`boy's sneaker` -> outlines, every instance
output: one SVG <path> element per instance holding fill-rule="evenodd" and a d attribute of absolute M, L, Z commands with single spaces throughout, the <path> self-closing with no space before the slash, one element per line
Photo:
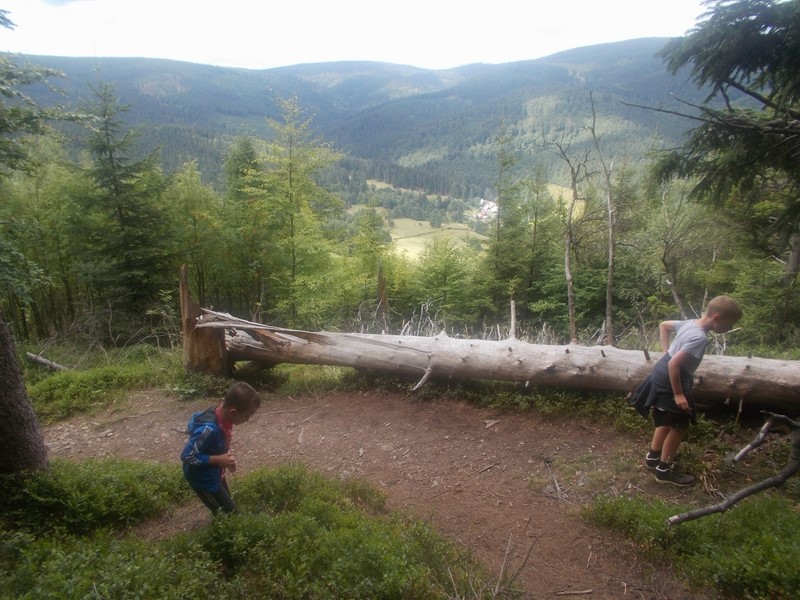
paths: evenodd
<path fill-rule="evenodd" d="M 695 477 L 691 475 L 675 470 L 674 463 L 665 468 L 663 463 L 655 468 L 655 481 L 660 484 L 670 484 L 682 487 L 692 486 L 695 482 Z"/>
<path fill-rule="evenodd" d="M 660 453 L 656 454 L 649 450 L 645 457 L 645 463 L 647 468 L 651 470 L 655 470 L 658 465 L 660 461 Z M 680 460 L 680 454 L 677 454 L 673 460 L 674 463 Z"/>
<path fill-rule="evenodd" d="M 645 457 L 645 464 L 648 469 L 653 470 L 657 467 L 660 461 L 660 452 L 656 454 L 649 450 Z"/>

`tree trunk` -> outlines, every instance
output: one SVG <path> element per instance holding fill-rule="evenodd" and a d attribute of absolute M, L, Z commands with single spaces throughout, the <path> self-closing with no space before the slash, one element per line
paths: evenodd
<path fill-rule="evenodd" d="M 223 330 L 199 330 L 195 327 L 197 319 L 202 315 L 202 309 L 190 295 L 188 285 L 188 271 L 187 266 L 183 265 L 180 270 L 180 298 L 183 339 L 183 355 L 184 367 L 188 370 L 211 373 L 227 377 L 231 375 L 231 365 L 228 358 L 225 343 L 225 336 Z"/>
<path fill-rule="evenodd" d="M 445 333 L 432 337 L 359 334 L 289 330 L 241 320 L 222 313 L 205 310 L 195 329 L 226 331 L 225 343 L 230 361 L 256 361 L 265 364 L 295 363 L 343 366 L 420 378 L 415 390 L 431 379 L 479 379 L 509 381 L 548 387 L 629 393 L 649 374 L 660 354 L 606 347 L 588 347 L 571 344 L 564 346 L 536 345 L 513 339 L 498 341 L 450 338 Z M 795 409 L 800 405 L 800 366 L 799 362 L 742 357 L 707 356 L 696 374 L 694 395 L 700 404 L 742 400 L 748 407 L 791 407 Z"/>
<path fill-rule="evenodd" d="M 784 281 L 786 285 L 794 285 L 797 279 L 798 271 L 800 268 L 800 233 L 796 233 L 791 236 L 789 246 L 789 259 L 787 262 L 784 273 Z"/>
<path fill-rule="evenodd" d="M 616 233 L 616 210 L 611 176 L 613 168 L 613 161 L 607 166 L 601 150 L 596 130 L 596 111 L 591 90 L 589 95 L 592 112 L 592 124 L 590 128 L 595 148 L 597 152 L 604 176 L 606 191 L 606 201 L 608 232 L 608 250 L 605 325 L 605 343 L 609 346 L 615 346 L 615 340 L 613 322 L 613 303 Z"/>
<path fill-rule="evenodd" d="M 3 415 L 0 419 L 0 473 L 5 474 L 23 471 L 45 470 L 49 468 L 47 452 L 41 430 L 26 390 L 17 360 L 11 335 L 2 314 L 0 314 L 0 411 Z"/>
<path fill-rule="evenodd" d="M 577 186 L 573 180 L 571 200 L 570 201 L 565 232 L 565 250 L 564 258 L 565 278 L 567 290 L 568 312 L 568 322 L 571 342 L 576 344 L 578 336 L 577 332 L 575 302 L 573 274 L 571 265 L 572 247 L 574 243 L 573 232 L 573 220 L 574 210 L 578 197 Z"/>

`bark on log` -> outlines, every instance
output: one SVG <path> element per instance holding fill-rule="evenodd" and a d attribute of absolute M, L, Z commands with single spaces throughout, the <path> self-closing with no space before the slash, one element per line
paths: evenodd
<path fill-rule="evenodd" d="M 351 367 L 420 378 L 415 390 L 431 378 L 502 380 L 548 387 L 629 393 L 648 375 L 661 354 L 602 346 L 589 347 L 572 344 L 561 346 L 531 344 L 514 339 L 499 341 L 451 338 L 444 333 L 431 337 L 362 334 L 290 330 L 242 320 L 215 311 L 203 310 L 203 316 L 197 320 L 196 330 L 225 330 L 225 347 L 230 361 L 256 361 L 267 364 L 292 363 L 319 364 Z M 730 401 L 752 408 L 778 408 L 790 411 L 800 409 L 800 363 L 794 361 L 707 355 L 696 374 L 694 392 L 697 403 L 705 406 Z"/>

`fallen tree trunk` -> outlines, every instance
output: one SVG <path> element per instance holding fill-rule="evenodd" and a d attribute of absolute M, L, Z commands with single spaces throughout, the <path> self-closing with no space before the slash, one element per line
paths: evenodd
<path fill-rule="evenodd" d="M 52 370 L 61 371 L 68 368 L 38 355 L 30 352 L 26 352 L 26 358 L 36 363 L 46 367 Z"/>
<path fill-rule="evenodd" d="M 229 361 L 255 361 L 265 364 L 296 363 L 344 366 L 418 378 L 417 389 L 430 379 L 481 379 L 517 382 L 530 385 L 570 389 L 630 393 L 650 371 L 661 354 L 602 346 L 589 347 L 572 344 L 559 346 L 531 344 L 514 339 L 497 341 L 452 338 L 443 333 L 432 337 L 362 334 L 290 330 L 242 320 L 223 313 L 202 309 L 202 315 L 195 323 L 196 330 L 212 329 L 225 332 L 225 350 Z M 741 409 L 744 402 L 748 407 L 794 409 L 800 407 L 800 366 L 799 362 L 745 357 L 707 356 L 696 374 L 694 392 L 698 403 L 705 406 L 722 402 L 736 402 Z"/>

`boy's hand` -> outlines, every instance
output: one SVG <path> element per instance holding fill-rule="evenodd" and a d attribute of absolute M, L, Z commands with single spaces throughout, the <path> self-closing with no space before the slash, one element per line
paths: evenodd
<path fill-rule="evenodd" d="M 688 400 L 684 394 L 676 394 L 674 397 L 677 407 L 686 412 L 690 412 L 691 410 Z"/>
<path fill-rule="evenodd" d="M 219 456 L 219 466 L 227 469 L 232 472 L 235 472 L 236 468 L 236 460 L 232 452 L 230 450 L 225 454 Z"/>

